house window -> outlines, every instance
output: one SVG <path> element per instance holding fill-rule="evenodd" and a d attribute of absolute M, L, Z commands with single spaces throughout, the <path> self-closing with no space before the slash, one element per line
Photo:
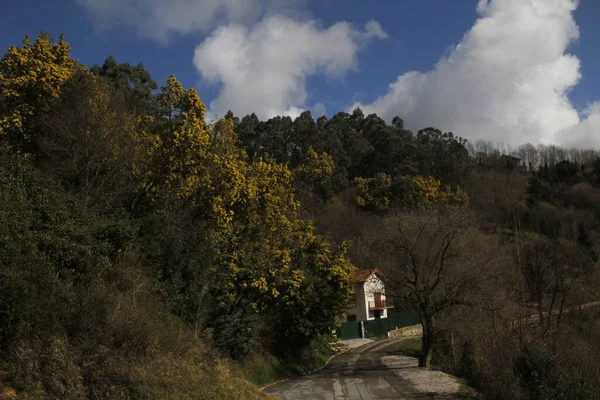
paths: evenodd
<path fill-rule="evenodd" d="M 357 320 L 357 318 L 356 314 L 352 314 L 347 316 L 347 320 L 348 322 L 352 322 Z"/>

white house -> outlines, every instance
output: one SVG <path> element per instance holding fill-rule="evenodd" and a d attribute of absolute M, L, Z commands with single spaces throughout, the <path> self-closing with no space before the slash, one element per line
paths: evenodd
<path fill-rule="evenodd" d="M 354 293 L 354 298 L 351 302 L 347 314 L 347 321 L 365 321 L 388 317 L 388 309 L 394 307 L 386 299 L 384 283 L 383 280 L 384 276 L 382 272 L 377 269 L 354 271 L 351 276 L 355 280 Z"/>

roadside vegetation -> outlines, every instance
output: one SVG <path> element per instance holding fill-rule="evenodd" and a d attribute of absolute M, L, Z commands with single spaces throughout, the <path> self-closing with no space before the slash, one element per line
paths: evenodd
<path fill-rule="evenodd" d="M 11 47 L 0 61 L 0 329 L 0 365 L 2 385 L 25 399 L 132 398 L 257 398 L 263 396 L 243 377 L 242 362 L 265 356 L 284 366 L 284 376 L 294 367 L 298 373 L 320 362 L 313 343 L 335 327 L 335 316 L 345 311 L 353 268 L 346 256 L 346 244 L 332 245 L 315 232 L 312 222 L 301 217 L 293 186 L 294 175 L 288 167 L 267 156 L 251 161 L 239 145 L 231 119 L 206 124 L 205 107 L 195 90 L 184 89 L 172 75 L 160 89 L 141 65 L 118 64 L 114 59 L 88 69 L 70 57 L 68 42 L 42 34 L 33 43 L 26 37 L 21 47 Z"/>
<path fill-rule="evenodd" d="M 305 375 L 315 371 L 323 367 L 331 356 L 335 354 L 328 342 L 323 338 L 319 338 L 312 341 L 308 347 L 304 349 L 303 353 L 295 356 L 280 357 L 276 357 L 272 355 L 257 355 L 253 358 L 243 363 L 242 367 L 246 378 L 254 385 L 261 388 L 269 385 L 281 380 L 301 375 Z"/>
<path fill-rule="evenodd" d="M 307 111 L 295 119 L 280 116 L 262 122 L 254 115 L 236 116 L 231 112 L 214 122 L 206 122 L 206 107 L 195 90 L 183 88 L 173 75 L 159 85 L 141 65 L 123 64 L 111 57 L 89 69 L 71 58 L 68 42 L 45 35 L 8 49 L 0 63 L 0 391 L 20 399 L 248 399 L 264 397 L 257 387 L 320 367 L 332 353 L 326 339 L 349 302 L 352 269 L 378 267 L 387 277 L 386 286 L 398 309 L 412 309 L 421 316 L 423 335 L 419 344 L 409 340 L 399 351 L 414 355 L 418 348 L 423 366 L 435 365 L 466 380 L 490 399 L 600 399 L 600 306 L 599 246 L 600 240 L 600 154 L 594 150 L 525 145 L 514 149 L 483 142 L 473 143 L 431 127 L 411 133 L 398 116 L 390 124 L 373 114 L 365 116 L 361 110 L 316 119 Z"/>
<path fill-rule="evenodd" d="M 421 353 L 422 349 L 422 340 L 419 338 L 410 338 L 403 341 L 399 342 L 394 346 L 390 346 L 389 350 L 395 354 L 416 358 L 418 359 Z"/>

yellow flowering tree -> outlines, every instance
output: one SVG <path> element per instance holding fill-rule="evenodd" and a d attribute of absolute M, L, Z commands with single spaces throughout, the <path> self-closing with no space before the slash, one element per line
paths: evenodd
<path fill-rule="evenodd" d="M 49 100 L 58 97 L 62 86 L 78 68 L 78 63 L 70 57 L 70 47 L 62 35 L 55 44 L 48 33 L 41 33 L 33 44 L 27 36 L 23 40 L 22 47 L 11 46 L 0 61 L 0 137 L 17 146 L 25 146 L 30 142 L 33 131 L 32 127 L 36 117 L 42 115 L 47 109 Z"/>
<path fill-rule="evenodd" d="M 469 199 L 468 194 L 459 187 L 454 190 L 448 185 L 442 188 L 439 180 L 430 176 L 417 176 L 412 179 L 414 190 L 411 197 L 418 207 L 422 209 L 431 209 L 440 205 L 463 206 L 468 205 Z"/>
<path fill-rule="evenodd" d="M 215 281 L 213 296 L 218 301 L 217 308 L 220 313 L 232 313 L 244 303 L 253 312 L 262 315 L 269 323 L 275 341 L 280 344 L 293 338 L 297 344 L 312 338 L 317 334 L 327 332 L 334 324 L 336 315 L 340 314 L 346 306 L 350 283 L 349 275 L 352 267 L 346 257 L 346 247 L 332 249 L 328 243 L 314 233 L 314 226 L 299 217 L 299 203 L 294 196 L 293 175 L 287 166 L 266 158 L 251 162 L 232 144 L 237 141 L 231 120 L 221 120 L 214 125 L 219 134 L 212 135 L 219 151 L 209 151 L 205 157 L 207 175 L 200 179 L 194 202 L 205 213 L 203 218 L 208 227 L 208 242 L 216 255 L 210 273 Z M 290 315 L 294 315 L 297 323 L 290 324 Z"/>
<path fill-rule="evenodd" d="M 294 170 L 295 184 L 301 193 L 314 193 L 325 199 L 332 195 L 333 189 L 331 180 L 335 169 L 335 165 L 332 157 L 325 152 L 319 154 L 310 147 L 305 158 L 299 166 Z"/>
<path fill-rule="evenodd" d="M 370 211 L 379 212 L 383 212 L 389 208 L 392 198 L 391 192 L 392 184 L 392 179 L 390 175 L 383 173 L 377 173 L 374 178 L 363 178 L 361 177 L 355 178 L 354 182 L 358 192 L 357 194 L 356 201 L 360 207 Z"/>
<path fill-rule="evenodd" d="M 189 266 L 177 276 L 185 276 L 176 308 L 193 310 L 208 305 L 204 299 L 189 292 L 205 286 L 210 302 L 210 313 L 217 345 L 234 357 L 243 357 L 252 338 L 259 334 L 256 320 L 252 320 L 252 315 L 261 315 L 261 319 L 275 325 L 282 317 L 281 310 L 292 310 L 305 325 L 296 331 L 298 340 L 310 338 L 331 328 L 335 322 L 335 317 L 346 305 L 351 267 L 345 256 L 346 248 L 332 249 L 327 242 L 315 234 L 313 226 L 299 217 L 299 205 L 293 189 L 294 176 L 287 166 L 265 157 L 252 163 L 238 146 L 238 139 L 231 119 L 222 119 L 209 126 L 205 121 L 205 107 L 195 90 L 186 90 L 171 76 L 157 98 L 157 114 L 138 121 L 136 133 L 141 139 L 151 160 L 151 168 L 138 172 L 140 188 L 160 212 L 166 213 L 175 206 L 188 208 L 195 225 L 202 227 L 202 234 L 195 244 L 206 249 L 205 262 Z M 333 169 L 327 157 L 315 155 L 316 163 L 325 175 Z M 288 326 L 279 326 L 272 335 L 280 341 L 292 334 Z M 315 305 L 326 309 L 319 311 L 320 319 L 306 313 Z M 193 308 L 190 299 L 198 302 Z"/>

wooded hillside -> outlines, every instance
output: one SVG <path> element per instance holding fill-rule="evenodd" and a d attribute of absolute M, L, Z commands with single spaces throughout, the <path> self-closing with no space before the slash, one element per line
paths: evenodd
<path fill-rule="evenodd" d="M 10 47 L 0 62 L 0 354 L 0 384 L 15 387 L 20 398 L 249 398 L 260 395 L 235 372 L 239 365 L 266 354 L 282 359 L 306 359 L 311 343 L 330 333 L 349 302 L 352 269 L 378 267 L 386 273 L 388 289 L 398 307 L 418 311 L 424 326 L 424 349 L 432 363 L 466 378 L 490 399 L 599 399 L 600 308 L 579 306 L 600 300 L 598 261 L 600 229 L 600 154 L 594 150 L 525 145 L 515 149 L 486 142 L 475 143 L 431 127 L 413 133 L 398 116 L 389 124 L 374 114 L 365 116 L 360 109 L 315 120 L 310 113 L 261 121 L 253 114 L 239 117 L 229 113 L 216 122 L 206 122 L 206 108 L 195 89 L 184 89 L 173 75 L 160 86 L 141 65 L 121 64 L 111 57 L 89 69 L 70 57 L 68 42 L 42 34 L 33 43 L 26 38 L 20 47 Z"/>

